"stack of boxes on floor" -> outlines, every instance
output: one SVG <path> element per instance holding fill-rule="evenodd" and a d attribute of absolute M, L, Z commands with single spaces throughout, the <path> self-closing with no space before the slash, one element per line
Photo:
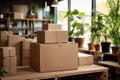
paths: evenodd
<path fill-rule="evenodd" d="M 31 43 L 30 46 L 30 64 L 31 68 L 32 68 L 37 71 L 40 72 L 58 71 L 63 70 L 68 70 L 77 69 L 78 67 L 78 44 L 76 43 L 68 43 L 68 32 L 66 31 L 62 31 L 61 29 L 61 25 L 49 24 L 47 26 L 43 26 L 43 30 L 42 31 L 38 31 L 37 34 L 37 43 Z"/>
<path fill-rule="evenodd" d="M 29 66 L 35 70 L 39 72 L 46 72 L 53 71 L 68 70 L 77 69 L 79 65 L 80 66 L 81 66 L 93 64 L 93 56 L 91 55 L 80 53 L 78 53 L 78 44 L 76 43 L 68 43 L 68 32 L 66 31 L 62 31 L 61 29 L 61 25 L 55 24 L 46 24 L 48 25 L 43 25 L 42 30 L 37 32 L 37 42 L 33 42 L 33 40 L 32 39 L 28 39 L 22 40 L 20 36 L 18 35 L 13 35 L 13 33 L 11 32 L 5 31 L 1 31 L 0 34 L 0 57 L 2 57 L 4 58 L 2 62 L 0 65 L 2 65 L 4 66 L 10 75 L 15 75 L 17 71 L 17 66 Z M 1 66 L 0 67 L 1 70 Z"/>
<path fill-rule="evenodd" d="M 29 66 L 30 60 L 29 61 L 30 57 L 30 43 L 34 42 L 33 41 L 32 39 L 26 39 L 22 41 L 22 66 Z"/>
<path fill-rule="evenodd" d="M 15 75 L 17 70 L 16 69 L 16 65 L 17 67 L 16 63 L 17 65 L 16 60 L 15 47 L 0 47 L 0 57 L 4 59 L 1 61 L 0 61 L 2 66 L 1 65 L 0 68 L 1 71 L 2 67 L 3 65 L 4 66 L 7 72 L 11 75 Z M 8 76 L 6 75 L 5 75 L 3 76 Z"/>

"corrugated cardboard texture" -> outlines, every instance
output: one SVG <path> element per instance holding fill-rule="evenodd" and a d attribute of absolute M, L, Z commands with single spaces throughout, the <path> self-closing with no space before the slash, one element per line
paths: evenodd
<path fill-rule="evenodd" d="M 7 37 L 13 35 L 13 32 L 9 31 L 0 31 L 0 47 L 5 46 L 9 45 L 8 44 L 7 39 Z"/>
<path fill-rule="evenodd" d="M 93 62 L 94 60 L 93 59 L 93 55 L 82 53 L 78 53 L 79 62 L 78 60 L 79 64 L 79 66 L 90 65 L 91 65 L 95 62 Z"/>
<path fill-rule="evenodd" d="M 35 43 L 31 43 L 30 48 L 31 52 L 30 50 L 30 66 L 34 69 L 40 72 L 56 71 L 64 70 L 77 69 L 78 67 L 78 49 L 77 44 L 73 43 L 69 44 L 71 43 L 51 44 L 45 44 Z"/>
<path fill-rule="evenodd" d="M 22 49 L 28 49 L 29 51 L 30 47 L 30 43 L 34 41 L 30 39 L 26 39 L 22 41 Z"/>
<path fill-rule="evenodd" d="M 43 24 L 42 29 L 43 30 L 53 30 L 53 31 L 57 30 L 61 30 L 61 25 L 59 24 Z"/>
<path fill-rule="evenodd" d="M 18 35 L 14 35 L 12 36 L 8 36 L 8 46 L 12 46 L 16 48 L 16 55 L 20 55 L 18 56 L 17 57 L 17 64 L 19 67 L 22 63 L 22 41 L 20 36 Z"/>
<path fill-rule="evenodd" d="M 30 58 L 22 58 L 22 65 L 25 66 L 29 66 L 30 64 Z"/>
<path fill-rule="evenodd" d="M 17 19 L 24 19 L 24 13 L 20 12 L 13 12 L 12 14 L 12 18 Z"/>
<path fill-rule="evenodd" d="M 66 31 L 38 31 L 37 34 L 37 42 L 40 43 L 61 43 L 62 42 L 63 43 L 68 42 L 68 32 Z"/>
<path fill-rule="evenodd" d="M 0 56 L 4 57 L 8 57 L 10 56 L 13 57 L 11 56 L 16 56 L 16 52 L 15 47 L 0 47 Z"/>

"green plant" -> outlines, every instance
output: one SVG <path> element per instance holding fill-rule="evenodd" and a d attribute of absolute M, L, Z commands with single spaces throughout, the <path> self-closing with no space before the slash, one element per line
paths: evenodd
<path fill-rule="evenodd" d="M 0 56 L 0 79 L 3 75 L 4 74 L 8 74 L 8 73 L 3 65 L 3 60 L 4 58 Z"/>
<path fill-rule="evenodd" d="M 110 37 L 113 43 L 116 47 L 120 47 L 120 0 L 107 0 L 107 1 L 109 8 L 109 15 L 108 13 L 109 21 L 108 23 L 110 24 L 108 24 L 110 28 Z"/>
<path fill-rule="evenodd" d="M 84 12 L 80 12 L 76 9 L 72 11 L 70 10 L 67 11 L 65 16 L 63 17 L 69 17 L 69 21 L 71 22 L 72 29 L 68 31 L 69 38 L 70 37 L 76 37 L 83 36 L 85 32 L 84 28 L 84 24 L 82 20 L 82 19 L 85 15 L 85 13 Z"/>
<path fill-rule="evenodd" d="M 29 6 L 29 10 L 33 12 L 36 16 L 38 16 L 38 12 L 41 8 L 40 5 L 36 4 L 32 4 Z"/>
<path fill-rule="evenodd" d="M 103 19 L 102 15 L 96 12 L 96 16 L 92 18 L 92 26 L 90 27 L 91 35 L 91 40 L 92 42 L 96 42 L 97 44 L 100 43 L 101 36 L 101 32 L 104 26 Z"/>

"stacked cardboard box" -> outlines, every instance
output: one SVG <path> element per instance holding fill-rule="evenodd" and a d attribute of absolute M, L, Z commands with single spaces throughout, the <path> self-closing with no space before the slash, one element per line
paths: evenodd
<path fill-rule="evenodd" d="M 93 55 L 82 53 L 79 52 L 78 55 L 79 59 L 78 63 L 79 61 L 79 66 L 90 65 L 91 65 L 95 62 L 94 61 Z"/>
<path fill-rule="evenodd" d="M 21 50 L 22 52 L 22 45 L 21 41 L 22 41 L 20 36 L 18 35 L 11 35 L 13 36 L 8 36 L 8 46 L 11 46 L 16 48 L 16 52 L 17 60 L 17 64 L 18 66 L 22 65 L 22 59 L 21 61 L 22 55 L 21 57 L 22 53 Z"/>
<path fill-rule="evenodd" d="M 54 25 L 54 29 L 52 30 L 49 25 L 48 27 L 50 28 L 46 28 L 51 30 L 47 30 L 39 31 L 37 33 L 37 43 L 31 43 L 30 46 L 30 64 L 31 68 L 35 69 L 36 71 L 43 72 L 55 71 L 66 70 L 77 69 L 78 67 L 78 50 L 77 43 L 68 43 L 68 38 L 67 31 L 58 30 L 58 29 L 59 28 L 55 29 L 55 25 L 53 24 Z"/>
<path fill-rule="evenodd" d="M 1 66 L 0 67 L 1 68 L 4 66 L 6 70 L 9 74 L 10 75 L 15 75 L 17 71 L 16 68 L 17 63 L 16 62 L 16 58 L 15 47 L 0 47 L 0 57 L 3 58 L 2 63 L 1 61 L 0 65 L 3 65 Z"/>
<path fill-rule="evenodd" d="M 0 47 L 4 46 L 8 46 L 7 37 L 13 35 L 13 32 L 9 31 L 0 31 Z"/>
<path fill-rule="evenodd" d="M 17 13 L 16 15 L 18 16 L 16 16 L 16 18 L 21 18 L 19 19 L 24 18 L 26 18 L 27 13 L 28 9 L 27 5 L 12 5 L 12 11 L 16 13 Z M 17 14 L 20 14 L 18 15 L 17 15 Z"/>
<path fill-rule="evenodd" d="M 61 30 L 61 25 L 59 24 L 43 24 L 42 29 L 43 30 Z"/>
<path fill-rule="evenodd" d="M 22 41 L 22 65 L 25 66 L 29 66 L 29 65 L 30 59 L 29 61 L 30 55 L 30 43 L 34 42 L 33 41 L 32 39 L 26 39 Z"/>

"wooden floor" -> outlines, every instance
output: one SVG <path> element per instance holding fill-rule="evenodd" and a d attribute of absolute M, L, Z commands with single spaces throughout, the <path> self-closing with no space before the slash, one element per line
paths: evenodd
<path fill-rule="evenodd" d="M 108 68 L 96 65 L 88 65 L 84 66 L 80 66 L 77 70 L 71 70 L 63 71 L 51 72 L 41 73 L 37 72 L 32 69 L 28 67 L 20 68 L 22 67 L 18 68 L 18 72 L 17 72 L 16 76 L 3 77 L 1 80 L 27 80 L 42 79 L 46 79 L 53 78 L 54 80 L 58 80 L 63 77 L 77 75 L 87 74 L 92 73 L 97 73 L 101 72 L 102 73 L 100 77 L 99 79 L 98 77 L 99 80 L 108 80 Z M 101 77 L 103 78 L 101 79 L 100 79 Z"/>

